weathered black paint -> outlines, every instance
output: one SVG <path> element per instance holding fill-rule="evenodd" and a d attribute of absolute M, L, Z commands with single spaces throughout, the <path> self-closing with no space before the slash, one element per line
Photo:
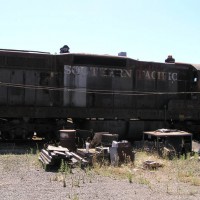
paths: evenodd
<path fill-rule="evenodd" d="M 113 120 L 124 120 L 128 123 L 130 119 L 138 119 L 142 121 L 149 120 L 153 122 L 158 121 L 179 121 L 180 117 L 186 119 L 189 115 L 189 119 L 199 123 L 200 118 L 199 103 L 199 96 L 195 93 L 191 96 L 191 92 L 197 92 L 199 81 L 197 69 L 188 64 L 174 63 L 164 63 L 144 62 L 124 57 L 101 55 L 75 54 L 69 53 L 65 54 L 53 55 L 41 52 L 32 52 L 8 50 L 0 50 L 0 118 L 9 120 L 28 118 L 30 122 L 33 119 L 62 119 L 71 118 L 75 119 L 98 118 Z M 124 129 L 130 137 L 133 126 L 129 122 Z M 184 109 L 177 108 L 172 109 L 173 102 L 178 102 L 184 105 Z M 194 109 L 193 105 L 197 105 Z"/>

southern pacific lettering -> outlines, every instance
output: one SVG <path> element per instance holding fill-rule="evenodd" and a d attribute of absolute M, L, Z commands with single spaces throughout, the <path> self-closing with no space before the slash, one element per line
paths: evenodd
<path fill-rule="evenodd" d="M 94 67 L 80 66 L 74 66 L 64 65 L 64 73 L 67 75 L 73 74 L 76 75 L 93 76 L 94 77 L 98 76 L 105 77 L 116 77 L 127 78 L 131 78 L 132 76 L 132 71 L 131 69 L 127 69 L 111 68 Z"/>
<path fill-rule="evenodd" d="M 157 71 L 141 70 L 137 70 L 136 72 L 136 76 L 138 79 L 149 80 L 153 80 L 158 79 L 156 80 L 171 81 L 177 81 L 178 79 L 178 74 L 173 72 L 169 72 Z"/>

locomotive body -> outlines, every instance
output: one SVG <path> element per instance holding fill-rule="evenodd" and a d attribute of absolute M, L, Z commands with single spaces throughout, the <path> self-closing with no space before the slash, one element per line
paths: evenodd
<path fill-rule="evenodd" d="M 73 110 L 68 113 L 82 129 L 93 129 L 97 131 L 108 131 L 118 133 L 121 137 L 138 139 L 140 139 L 144 130 L 153 130 L 169 126 L 171 122 L 175 122 L 179 125 L 181 110 L 175 110 L 170 106 L 172 101 L 186 101 L 191 102 L 192 94 L 197 88 L 197 71 L 192 65 L 177 63 L 165 63 L 143 62 L 123 57 L 116 57 L 92 55 L 72 54 L 71 64 L 66 61 L 60 61 L 61 67 L 64 66 L 64 84 L 65 88 L 64 95 L 64 105 Z M 78 109 L 73 116 L 73 111 L 78 108 Z"/>
<path fill-rule="evenodd" d="M 92 129 L 95 131 L 107 131 L 118 133 L 121 138 L 136 139 L 141 138 L 142 131 L 147 130 L 154 130 L 160 128 L 166 127 L 168 122 L 172 121 L 179 125 L 184 123 L 178 123 L 184 121 L 192 121 L 197 125 L 199 120 L 198 103 L 198 70 L 192 65 L 180 63 L 165 63 L 145 62 L 139 61 L 125 57 L 115 56 L 65 53 L 56 55 L 40 52 L 34 52 L 10 50 L 1 50 L 0 53 L 0 119 L 0 129 L 1 133 L 4 138 L 12 139 L 17 137 L 28 138 L 35 132 L 39 135 L 46 137 L 54 135 L 57 130 L 64 126 L 69 126 L 65 123 L 68 118 L 72 118 L 75 128 Z M 190 114 L 189 119 L 186 113 Z"/>

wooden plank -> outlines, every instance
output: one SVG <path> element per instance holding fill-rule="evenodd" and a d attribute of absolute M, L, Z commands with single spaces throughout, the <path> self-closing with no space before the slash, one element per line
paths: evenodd
<path fill-rule="evenodd" d="M 72 157 L 72 154 L 69 152 L 65 152 L 66 156 L 71 157 Z"/>
<path fill-rule="evenodd" d="M 53 157 L 57 157 L 57 156 L 54 152 L 50 152 L 50 155 Z"/>
<path fill-rule="evenodd" d="M 54 150 L 53 153 L 57 154 L 58 155 L 64 156 L 65 158 L 66 154 L 63 152 L 62 152 Z"/>
<path fill-rule="evenodd" d="M 48 145 L 47 150 L 50 151 L 61 151 L 66 152 L 64 151 L 69 151 L 68 148 L 65 148 L 60 146 L 56 147 L 51 145 Z"/>
<path fill-rule="evenodd" d="M 50 163 L 46 160 L 41 156 L 39 156 L 39 160 L 44 164 L 48 165 Z"/>
<path fill-rule="evenodd" d="M 43 148 L 41 153 L 45 154 L 47 157 L 52 158 L 48 151 L 47 151 L 44 149 Z"/>
<path fill-rule="evenodd" d="M 88 161 L 78 155 L 73 152 L 71 152 L 72 156 L 76 159 L 86 164 L 88 163 Z"/>
<path fill-rule="evenodd" d="M 41 159 L 42 157 L 44 161 L 45 159 L 49 164 L 51 162 L 51 158 L 48 158 L 45 154 L 41 153 L 40 155 Z"/>

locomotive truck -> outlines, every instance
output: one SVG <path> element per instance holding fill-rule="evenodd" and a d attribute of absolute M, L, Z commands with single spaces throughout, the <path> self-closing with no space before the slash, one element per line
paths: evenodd
<path fill-rule="evenodd" d="M 117 56 L 75 53 L 68 53 L 52 54 L 44 52 L 2 49 L 0 51 L 0 131 L 2 139 L 14 139 L 19 138 L 30 139 L 35 131 L 39 137 L 50 138 L 54 137 L 59 129 L 73 127 L 77 129 L 93 130 L 94 132 L 105 131 L 119 134 L 119 138 L 123 139 L 136 140 L 141 139 L 143 131 L 147 131 L 170 127 L 190 131 L 198 136 L 200 121 L 200 97 L 199 93 L 200 87 L 200 75 L 199 66 L 185 63 L 169 62 L 164 63 L 140 61 L 123 56 Z M 73 123 L 68 123 L 69 119 Z"/>

